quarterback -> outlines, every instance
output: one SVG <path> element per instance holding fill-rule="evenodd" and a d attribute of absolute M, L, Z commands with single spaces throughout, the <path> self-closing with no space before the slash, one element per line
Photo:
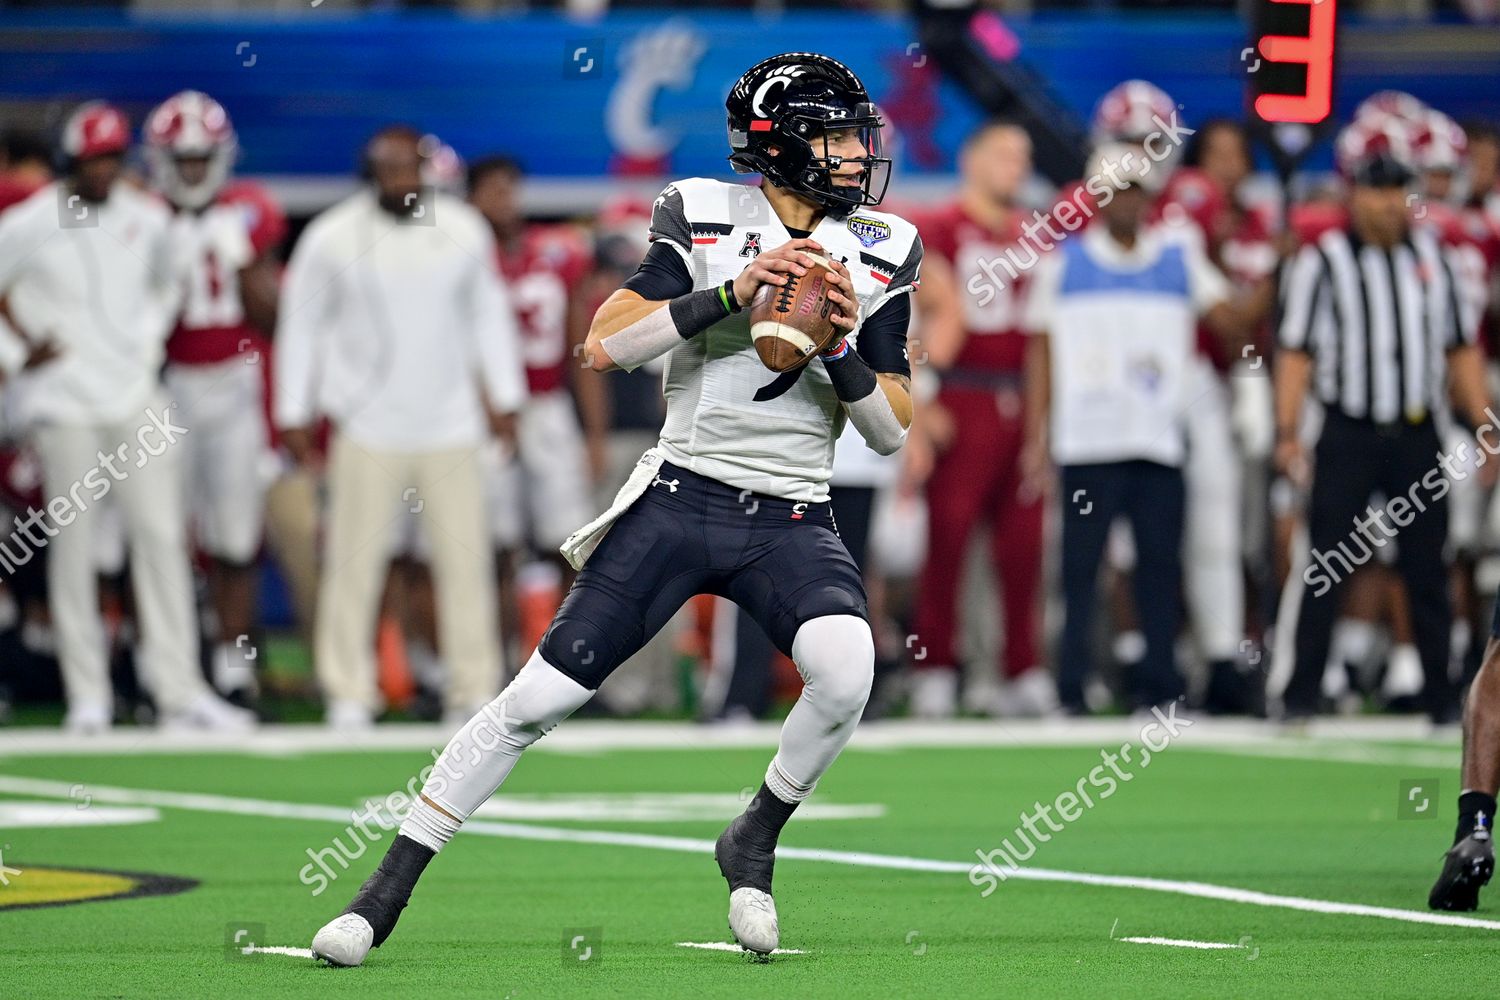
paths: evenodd
<path fill-rule="evenodd" d="M 597 310 L 585 346 L 585 361 L 598 369 L 633 369 L 664 354 L 667 413 L 659 444 L 646 452 L 609 510 L 571 536 L 561 549 L 580 574 L 536 651 L 499 697 L 465 725 L 441 753 L 389 851 L 343 912 L 315 935 L 311 950 L 328 963 L 353 967 L 388 938 L 422 871 L 472 813 L 497 790 L 526 748 L 589 700 L 607 676 L 636 651 L 694 594 L 710 592 L 739 602 L 796 664 L 805 681 L 756 796 L 718 838 L 714 856 L 729 888 L 729 927 L 744 949 L 764 955 L 776 948 L 780 934 L 772 894 L 774 851 L 782 828 L 851 737 L 871 688 L 873 647 L 862 577 L 838 535 L 827 500 L 834 444 L 850 421 L 872 449 L 887 455 L 901 447 L 913 414 L 905 340 L 923 251 L 915 227 L 899 217 L 871 210 L 883 198 L 891 161 L 881 155 L 881 119 L 859 79 L 838 61 L 813 53 L 787 53 L 758 63 L 737 80 L 726 101 L 732 167 L 762 177 L 758 188 L 696 177 L 670 184 L 654 202 L 649 251 L 637 272 Z M 834 341 L 808 362 L 778 375 L 764 367 L 752 341 L 749 307 L 763 284 L 790 291 L 816 261 L 826 259 Z"/>

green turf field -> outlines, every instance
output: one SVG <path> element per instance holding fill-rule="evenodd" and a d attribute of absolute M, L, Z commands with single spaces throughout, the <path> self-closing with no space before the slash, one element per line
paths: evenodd
<path fill-rule="evenodd" d="M 800 951 L 757 964 L 742 954 L 678 946 L 728 941 L 725 891 L 708 846 L 762 775 L 775 730 L 727 731 L 572 723 L 527 756 L 504 791 L 506 814 L 474 820 L 432 865 L 394 937 L 358 970 L 326 969 L 303 957 L 240 950 L 234 943 L 302 948 L 376 864 L 387 833 L 319 896 L 304 882 L 311 850 L 365 843 L 346 829 L 356 807 L 405 785 L 429 758 L 415 737 L 407 749 L 319 749 L 270 739 L 252 752 L 160 751 L 149 738 L 114 735 L 109 753 L 39 752 L 12 729 L 0 743 L 0 997 L 147 997 L 895 997 L 1429 997 L 1487 979 L 1500 938 L 1500 888 L 1475 916 L 1481 924 L 1426 923 L 1425 896 L 1451 829 L 1458 760 L 1456 740 L 1382 739 L 1340 725 L 1319 739 L 1250 734 L 1220 741 L 1207 723 L 1181 737 L 1039 847 L 1023 870 L 982 897 L 967 869 L 1017 827 L 1022 811 L 1076 787 L 1139 725 L 1120 720 L 1096 727 L 869 727 L 784 832 L 776 884 L 783 947 Z M 31 908 L 13 904 L 90 891 L 119 891 L 123 880 L 51 871 L 70 867 L 196 880 L 177 893 Z M 1131 942 L 1136 936 L 1232 946 L 1213 949 Z M 1122 876 L 1120 884 L 1090 884 L 1087 875 Z M 936 746 L 956 736 L 987 746 Z"/>

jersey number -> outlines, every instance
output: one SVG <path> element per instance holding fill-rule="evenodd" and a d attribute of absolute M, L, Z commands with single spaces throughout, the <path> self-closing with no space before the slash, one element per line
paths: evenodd
<path fill-rule="evenodd" d="M 213 249 L 206 249 L 200 259 L 200 266 L 192 269 L 188 276 L 182 315 L 183 325 L 190 329 L 233 327 L 244 319 L 237 274 L 224 266 Z"/>
<path fill-rule="evenodd" d="M 568 298 L 565 284 L 556 274 L 544 271 L 530 272 L 515 280 L 511 286 L 513 301 L 522 333 L 522 354 L 525 365 L 532 369 L 545 369 L 562 363 L 568 355 L 566 322 Z"/>

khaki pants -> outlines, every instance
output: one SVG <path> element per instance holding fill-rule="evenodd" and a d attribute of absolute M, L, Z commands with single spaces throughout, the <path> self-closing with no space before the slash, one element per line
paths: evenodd
<path fill-rule="evenodd" d="M 418 513 L 431 550 L 441 652 L 451 674 L 444 706 L 450 709 L 475 710 L 499 694 L 500 665 L 493 557 L 486 526 L 477 447 L 410 453 L 368 450 L 338 434 L 331 443 L 328 470 L 329 508 L 314 646 L 316 673 L 326 698 L 363 704 L 373 712 L 379 710 L 374 645 L 379 603 L 398 520 L 410 509 Z"/>
<path fill-rule="evenodd" d="M 32 437 L 43 467 L 49 506 L 56 504 L 54 535 L 47 544 L 48 589 L 66 698 L 70 706 L 112 704 L 105 636 L 99 608 L 96 569 L 96 540 L 105 504 L 117 506 L 123 516 L 129 548 L 132 586 L 140 635 L 138 663 L 142 682 L 163 714 L 183 711 L 208 690 L 197 661 L 198 643 L 182 488 L 182 442 L 166 442 L 154 430 L 144 413 L 117 423 L 85 426 L 40 426 Z M 158 394 L 147 405 L 158 414 L 171 414 L 165 396 Z M 103 471 L 100 454 L 114 458 L 115 474 Z M 39 539 L 44 531 L 34 527 L 28 534 Z"/>
<path fill-rule="evenodd" d="M 318 496 L 319 483 L 315 473 L 298 467 L 285 473 L 272 484 L 267 492 L 265 529 L 266 541 L 274 555 L 289 588 L 298 630 L 307 641 L 311 641 L 314 628 L 319 575 L 318 556 L 319 523 L 322 516 Z"/>

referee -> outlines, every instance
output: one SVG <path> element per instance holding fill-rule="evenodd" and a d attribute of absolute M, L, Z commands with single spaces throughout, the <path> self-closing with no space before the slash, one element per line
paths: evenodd
<path fill-rule="evenodd" d="M 1424 706 L 1437 723 L 1456 720 L 1456 700 L 1448 669 L 1451 616 L 1444 551 L 1448 520 L 1446 497 L 1449 485 L 1433 414 L 1444 406 L 1445 386 L 1451 385 L 1456 419 L 1478 428 L 1486 422 L 1483 365 L 1474 330 L 1463 323 L 1453 272 L 1434 238 L 1410 226 L 1406 189 L 1414 177 L 1408 165 L 1385 148 L 1356 154 L 1348 167 L 1353 182 L 1348 226 L 1327 232 L 1299 252 L 1286 275 L 1275 372 L 1278 470 L 1300 486 L 1312 481 L 1307 517 L 1312 555 L 1297 585 L 1303 585 L 1291 676 L 1283 695 L 1284 716 L 1289 722 L 1315 715 L 1343 580 L 1390 540 L 1397 540 L 1395 567 L 1405 583 L 1425 678 Z M 1310 471 L 1298 425 L 1309 389 L 1323 405 L 1324 421 Z M 1386 497 L 1387 508 L 1377 516 L 1370 502 L 1376 492 Z"/>

